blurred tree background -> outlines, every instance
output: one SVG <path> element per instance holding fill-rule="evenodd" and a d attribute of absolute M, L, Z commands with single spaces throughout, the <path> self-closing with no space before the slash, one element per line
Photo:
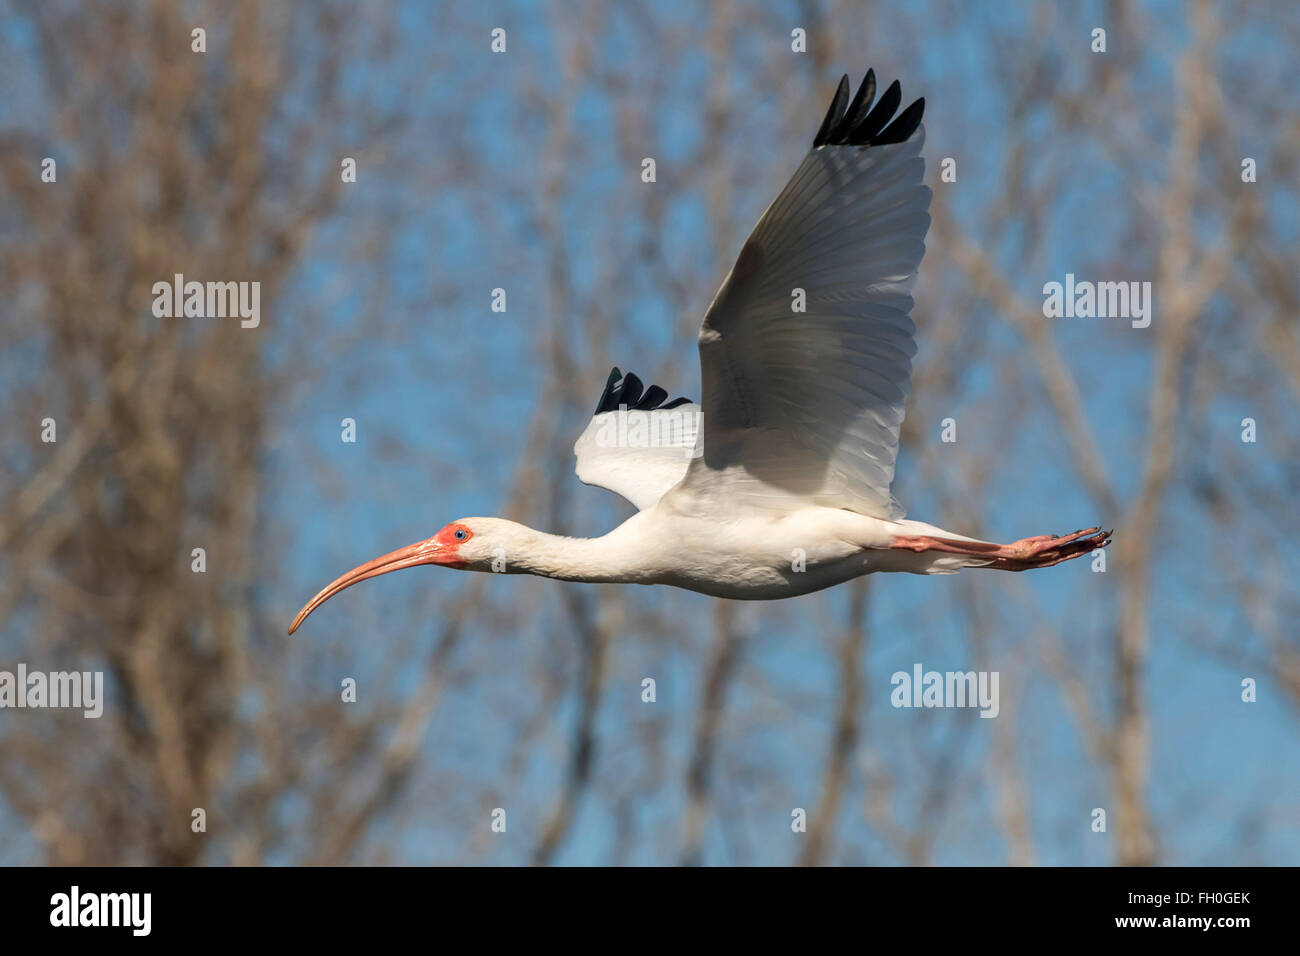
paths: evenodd
<path fill-rule="evenodd" d="M 0 863 L 522 863 L 1295 863 L 1300 856 L 1300 594 L 1300 419 L 1299 182 L 1300 11 L 1291 3 L 894 4 L 835 2 L 292 3 L 0 0 L 0 644 L 0 669 L 104 670 L 108 697 L 99 721 L 68 710 L 0 710 Z M 692 398 L 700 393 L 694 332 L 749 229 L 805 153 L 839 74 L 867 69 L 927 100 L 927 168 L 935 216 L 917 290 L 918 353 L 895 491 L 913 516 L 999 541 L 1097 523 L 1117 529 L 1104 574 L 1083 562 L 1029 575 L 883 576 L 784 603 L 735 605 L 681 592 L 418 570 L 377 580 L 333 600 L 291 639 L 283 632 L 298 606 L 340 572 L 469 514 L 500 514 L 557 532 L 596 535 L 627 515 L 627 504 L 576 482 L 570 453 L 613 363 Z M 1001 714 L 892 709 L 889 676 L 914 665 L 1001 673 Z M 1042 286 L 1066 277 L 1153 283 L 1153 323 L 1042 317 Z M 260 281 L 261 320 L 153 317 L 151 286 L 178 273 L 200 281 Z M 1258 681 L 1259 702 L 1242 703 L 1242 679 Z M 791 832 L 793 809 L 808 811 L 808 832 Z M 642 158 L 656 159 L 656 183 L 641 182 Z M 507 811 L 506 834 L 489 829 L 495 807 Z M 342 419 L 356 420 L 357 442 L 340 441 Z"/>

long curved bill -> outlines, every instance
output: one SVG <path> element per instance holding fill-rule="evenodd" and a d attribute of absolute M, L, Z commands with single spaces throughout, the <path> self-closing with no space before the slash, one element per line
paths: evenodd
<path fill-rule="evenodd" d="M 357 583 L 389 572 L 422 565 L 439 564 L 455 559 L 438 540 L 430 538 L 378 557 L 342 575 L 322 590 L 300 610 L 287 630 L 292 635 L 313 611 L 332 596 Z"/>

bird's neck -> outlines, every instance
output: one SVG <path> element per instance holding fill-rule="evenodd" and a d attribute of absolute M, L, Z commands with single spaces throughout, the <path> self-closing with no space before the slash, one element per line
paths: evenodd
<path fill-rule="evenodd" d="M 653 579 L 653 568 L 645 566 L 645 548 L 640 548 L 635 534 L 626 529 L 631 520 L 603 536 L 595 538 L 580 538 L 561 536 L 523 527 L 512 560 L 509 554 L 506 558 L 508 571 L 538 575 L 560 580 L 595 583 L 649 581 Z"/>

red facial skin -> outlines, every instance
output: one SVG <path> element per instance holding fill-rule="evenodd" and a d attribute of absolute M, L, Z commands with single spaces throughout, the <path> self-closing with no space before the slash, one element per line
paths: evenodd
<path fill-rule="evenodd" d="M 297 615 L 288 630 L 292 635 L 306 618 L 323 602 L 343 590 L 361 581 L 393 571 L 423 565 L 438 565 L 464 569 L 468 564 L 459 558 L 459 547 L 474 536 L 464 524 L 454 523 L 446 526 L 434 536 L 372 560 L 342 575 L 315 596 Z M 464 538 L 457 538 L 457 532 L 463 532 Z"/>
<path fill-rule="evenodd" d="M 454 558 L 460 546 L 473 537 L 473 533 L 464 524 L 454 523 L 446 526 L 428 541 L 436 542 L 446 549 L 446 553 L 449 558 Z M 465 567 L 464 563 L 453 560 L 440 560 L 434 563 L 455 567 Z M 457 532 L 464 532 L 464 538 L 460 539 L 456 537 Z"/>

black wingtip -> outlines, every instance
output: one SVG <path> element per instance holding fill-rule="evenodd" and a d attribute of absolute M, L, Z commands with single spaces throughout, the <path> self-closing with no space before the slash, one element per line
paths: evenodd
<path fill-rule="evenodd" d="M 895 79 L 876 104 L 872 105 L 876 89 L 876 78 L 873 70 L 869 70 L 851 104 L 848 104 L 849 83 L 846 75 L 841 81 L 827 113 L 814 139 L 813 148 L 828 145 L 874 146 L 901 143 L 910 138 L 920 124 L 924 109 L 924 98 L 918 99 L 895 118 L 895 114 L 901 102 L 901 84 Z"/>
<path fill-rule="evenodd" d="M 681 397 L 665 403 L 668 393 L 664 388 L 653 384 L 643 390 L 643 382 L 633 373 L 622 374 L 618 367 L 614 367 L 607 380 L 606 385 L 594 414 L 620 410 L 620 407 L 642 411 L 650 411 L 674 408 L 684 404 L 691 404 L 690 399 Z"/>
<path fill-rule="evenodd" d="M 600 413 L 609 400 L 615 386 L 621 377 L 621 373 L 619 368 L 616 366 L 611 370 L 596 409 L 596 414 Z"/>
<path fill-rule="evenodd" d="M 844 142 L 849 133 L 868 113 L 874 99 L 876 87 L 874 71 L 869 69 L 852 102 L 835 128 L 827 137 L 832 142 Z"/>
<path fill-rule="evenodd" d="M 884 93 L 880 100 L 860 125 L 853 130 L 852 142 L 856 145 L 871 145 L 876 137 L 891 120 L 901 101 L 901 85 L 896 79 Z"/>
<path fill-rule="evenodd" d="M 910 138 L 920 124 L 923 116 L 925 102 L 924 98 L 919 98 L 903 111 L 892 123 L 873 139 L 872 145 L 884 145 L 900 143 L 904 142 Z"/>
<path fill-rule="evenodd" d="M 814 139 L 814 147 L 819 146 L 828 141 L 830 136 L 840 124 L 844 116 L 850 93 L 850 86 L 847 74 L 842 77 L 829 109 Z"/>
<path fill-rule="evenodd" d="M 660 386 L 652 384 L 649 388 L 646 389 L 640 400 L 635 407 L 639 410 L 648 410 L 658 408 L 668 397 L 667 391 Z"/>

